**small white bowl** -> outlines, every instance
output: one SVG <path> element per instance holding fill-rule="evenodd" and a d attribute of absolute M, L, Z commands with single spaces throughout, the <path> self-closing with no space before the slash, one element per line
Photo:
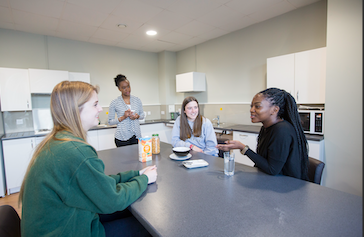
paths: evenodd
<path fill-rule="evenodd" d="M 190 150 L 188 147 L 175 147 L 172 149 L 175 155 L 176 154 L 178 156 L 187 156 L 189 154 Z"/>

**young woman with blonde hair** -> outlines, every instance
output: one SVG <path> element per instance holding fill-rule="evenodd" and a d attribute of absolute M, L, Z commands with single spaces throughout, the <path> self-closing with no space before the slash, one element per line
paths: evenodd
<path fill-rule="evenodd" d="M 99 158 L 94 148 L 87 143 L 86 136 L 88 130 L 98 124 L 98 116 L 102 109 L 98 103 L 97 88 L 87 83 L 63 81 L 55 86 L 51 95 L 51 112 L 54 125 L 53 129 L 37 147 L 28 167 L 20 192 L 19 200 L 22 204 L 22 217 L 21 226 L 22 236 L 111 236 L 124 235 L 129 236 L 150 235 L 134 217 L 122 211 L 138 198 L 146 189 L 148 183 L 156 182 L 156 166 L 151 166 L 139 171 L 129 171 L 109 176 L 104 173 L 104 164 Z M 111 221 L 103 222 L 103 215 L 113 214 Z M 126 218 L 118 219 L 126 215 Z"/>

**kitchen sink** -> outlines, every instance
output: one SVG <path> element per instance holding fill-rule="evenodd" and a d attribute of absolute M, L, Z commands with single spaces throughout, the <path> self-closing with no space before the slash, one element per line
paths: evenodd
<path fill-rule="evenodd" d="M 217 123 L 212 123 L 213 125 L 213 127 L 217 128 L 224 127 L 222 126 L 226 123 L 223 122 L 220 122 L 218 126 Z"/>

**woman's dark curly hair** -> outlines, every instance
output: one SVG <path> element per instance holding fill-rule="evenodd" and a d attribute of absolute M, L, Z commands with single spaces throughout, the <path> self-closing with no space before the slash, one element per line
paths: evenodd
<path fill-rule="evenodd" d="M 120 82 L 128 80 L 125 75 L 119 74 L 118 74 L 114 79 L 116 87 L 119 87 Z"/>

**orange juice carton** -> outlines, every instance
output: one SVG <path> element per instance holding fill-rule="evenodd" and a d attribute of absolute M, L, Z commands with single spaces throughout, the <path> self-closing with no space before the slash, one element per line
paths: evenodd
<path fill-rule="evenodd" d="M 138 143 L 139 149 L 139 160 L 140 162 L 144 162 L 151 161 L 152 159 L 152 138 L 150 137 L 142 137 L 144 138 L 139 138 L 139 145 Z"/>

